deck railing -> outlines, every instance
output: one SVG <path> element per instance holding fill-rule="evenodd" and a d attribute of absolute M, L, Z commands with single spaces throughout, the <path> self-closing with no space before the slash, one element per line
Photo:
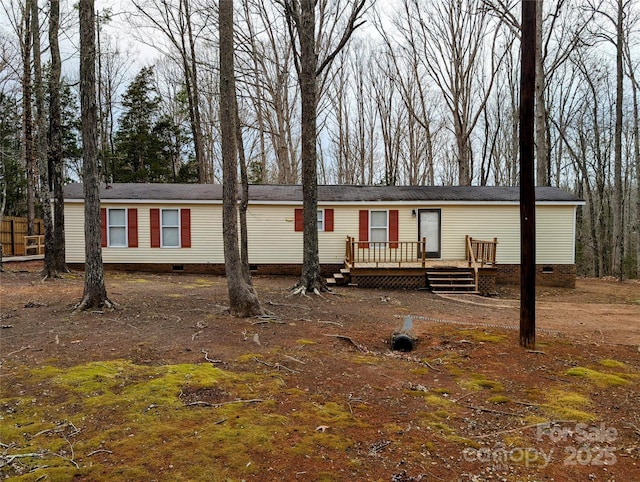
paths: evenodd
<path fill-rule="evenodd" d="M 466 236 L 466 255 L 465 257 L 471 268 L 472 259 L 481 267 L 489 266 L 493 267 L 496 263 L 496 257 L 497 237 L 490 241 L 474 239 L 470 236 Z"/>
<path fill-rule="evenodd" d="M 45 250 L 45 235 L 35 235 L 33 236 L 24 236 L 24 252 L 25 256 L 29 256 L 31 254 L 40 255 L 44 254 Z"/>
<path fill-rule="evenodd" d="M 382 266 L 397 265 L 397 267 L 407 266 L 411 265 L 416 267 L 416 263 L 420 263 L 421 267 L 425 267 L 426 263 L 426 238 L 423 237 L 421 241 L 408 242 L 404 241 L 381 242 L 365 241 L 359 241 L 349 235 L 346 239 L 345 258 L 345 262 L 350 266 L 356 266 L 356 264 L 365 264 L 377 267 Z"/>
<path fill-rule="evenodd" d="M 495 266 L 496 254 L 497 238 L 494 238 L 493 241 L 487 241 L 474 239 L 467 235 L 466 238 L 466 260 L 468 261 L 469 267 L 473 269 L 474 275 L 475 290 L 478 291 L 479 274 L 478 273 L 479 267 L 491 266 L 491 267 Z"/>

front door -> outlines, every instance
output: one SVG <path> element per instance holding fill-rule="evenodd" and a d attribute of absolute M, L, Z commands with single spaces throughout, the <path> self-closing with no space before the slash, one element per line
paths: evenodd
<path fill-rule="evenodd" d="M 419 240 L 421 241 L 424 236 L 426 239 L 426 258 L 441 258 L 441 209 L 418 209 L 419 223 Z"/>

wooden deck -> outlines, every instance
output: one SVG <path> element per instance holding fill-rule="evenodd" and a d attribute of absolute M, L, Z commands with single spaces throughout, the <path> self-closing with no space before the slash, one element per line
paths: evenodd
<path fill-rule="evenodd" d="M 426 289 L 443 292 L 480 292 L 480 285 L 486 285 L 486 279 L 481 280 L 481 271 L 484 278 L 493 276 L 495 282 L 497 238 L 490 241 L 479 240 L 466 236 L 464 241 L 465 247 L 465 259 L 449 260 L 426 258 L 426 238 L 419 241 L 391 241 L 385 242 L 359 241 L 352 237 L 346 237 L 344 269 L 327 280 L 328 284 L 350 284 L 362 287 L 381 288 Z"/>
<path fill-rule="evenodd" d="M 345 266 L 350 269 L 396 269 L 400 268 L 407 269 L 414 269 L 418 268 L 422 269 L 437 268 L 450 268 L 454 269 L 465 268 L 469 268 L 469 262 L 466 260 L 453 260 L 425 259 L 424 265 L 422 261 L 385 262 L 356 262 L 351 264 L 347 261 L 345 262 Z"/>

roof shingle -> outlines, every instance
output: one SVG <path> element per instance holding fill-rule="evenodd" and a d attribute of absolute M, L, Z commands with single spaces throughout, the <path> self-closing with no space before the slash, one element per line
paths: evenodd
<path fill-rule="evenodd" d="M 454 201 L 477 202 L 519 202 L 519 187 L 491 186 L 373 186 L 351 185 L 319 185 L 318 190 L 318 201 L 326 203 L 337 202 L 383 202 Z M 198 201 L 222 201 L 222 184 L 168 184 L 118 183 L 100 186 L 100 196 L 101 200 L 140 200 L 159 201 L 163 200 Z M 249 189 L 250 201 L 277 202 L 302 202 L 302 185 L 251 185 Z M 565 202 L 571 204 L 581 204 L 583 200 L 556 187 L 536 187 L 536 200 L 543 202 Z M 80 182 L 64 186 L 64 199 L 84 199 L 83 186 Z"/>

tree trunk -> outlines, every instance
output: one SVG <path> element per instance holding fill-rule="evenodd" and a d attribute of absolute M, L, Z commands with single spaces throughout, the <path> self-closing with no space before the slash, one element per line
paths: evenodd
<path fill-rule="evenodd" d="M 195 42 L 192 29 L 192 23 L 189 0 L 182 0 L 184 7 L 184 16 L 187 29 L 188 43 L 188 48 L 183 42 L 184 70 L 187 89 L 191 127 L 194 145 L 194 149 L 199 176 L 199 183 L 213 183 L 213 171 L 206 158 L 205 153 L 202 130 L 202 125 L 199 102 L 200 102 L 199 85 L 195 52 Z M 184 43 L 184 34 L 181 35 Z"/>
<path fill-rule="evenodd" d="M 1 227 L 6 206 L 7 190 L 7 182 L 6 171 L 4 163 L 4 156 L 0 156 L 0 217 L 0 225 Z M 3 272 L 3 245 L 0 241 L 0 272 Z"/>
<path fill-rule="evenodd" d="M 300 64 L 299 80 L 301 91 L 301 149 L 302 171 L 303 211 L 303 264 L 302 275 L 298 286 L 309 292 L 327 290 L 320 274 L 318 247 L 317 206 L 317 155 L 316 151 L 317 131 L 316 125 L 317 107 L 317 86 L 316 79 L 317 61 L 315 41 L 315 0 L 301 0 L 299 20 Z"/>
<path fill-rule="evenodd" d="M 237 99 L 237 95 L 233 96 L 236 119 L 235 117 L 235 131 L 237 143 L 238 156 L 238 160 L 240 164 L 241 188 L 240 209 L 240 248 L 243 277 L 247 284 L 252 285 L 252 281 L 249 263 L 248 246 L 247 214 L 249 198 L 249 182 L 247 170 L 246 159 Z"/>
<path fill-rule="evenodd" d="M 31 49 L 32 47 L 32 32 L 31 9 L 26 6 L 24 12 L 24 33 L 22 49 L 22 64 L 23 70 L 22 85 L 23 95 L 22 99 L 23 113 L 23 148 L 24 158 L 27 180 L 27 235 L 34 235 L 35 203 L 35 164 L 33 140 L 32 97 Z"/>
<path fill-rule="evenodd" d="M 59 30 L 59 0 L 50 0 L 49 31 L 49 41 L 51 56 L 51 65 L 49 81 L 49 142 L 48 163 L 49 178 L 54 199 L 53 210 L 53 226 L 52 261 L 54 270 L 59 273 L 69 271 L 66 264 L 65 253 L 64 208 L 63 183 L 62 127 L 61 117 L 60 96 L 61 61 L 58 38 Z"/>
<path fill-rule="evenodd" d="M 225 264 L 231 315 L 238 317 L 248 317 L 258 315 L 263 312 L 256 293 L 252 286 L 245 281 L 238 243 L 237 208 L 237 165 L 236 122 L 237 118 L 236 109 L 234 66 L 234 51 L 233 0 L 219 1 L 220 77 L 220 115 L 223 167 L 223 228 Z"/>
<path fill-rule="evenodd" d="M 628 59 L 632 90 L 633 108 L 633 114 L 634 147 L 633 145 L 636 177 L 636 211 L 635 226 L 631 226 L 633 230 L 635 227 L 636 243 L 636 278 L 640 278 L 640 112 L 638 98 L 638 93 L 640 86 L 633 70 L 631 59 L 631 55 L 627 45 L 627 55 Z"/>
<path fill-rule="evenodd" d="M 80 310 L 112 305 L 107 296 L 102 259 L 101 236 L 100 199 L 97 154 L 97 142 L 96 129 L 98 124 L 96 100 L 95 45 L 95 33 L 94 0 L 79 0 L 80 51 L 80 92 L 82 125 L 83 173 L 85 236 L 85 277 L 83 298 L 76 308 Z"/>
<path fill-rule="evenodd" d="M 549 152 L 547 138 L 547 131 L 545 93 L 545 82 L 544 59 L 542 46 L 543 38 L 543 0 L 537 0 L 536 23 L 536 47 L 535 51 L 536 61 L 535 84 L 535 101 L 536 105 L 535 118 L 535 132 L 537 171 L 537 186 L 550 186 L 549 174 L 550 170 L 549 161 Z"/>
<path fill-rule="evenodd" d="M 44 102 L 44 90 L 42 74 L 38 0 L 29 0 L 26 7 L 31 10 L 33 54 L 34 89 L 36 110 L 35 135 L 35 156 L 40 179 L 39 188 L 39 195 L 42 211 L 45 234 L 45 243 L 44 274 L 45 279 L 58 277 L 53 261 L 53 229 L 49 183 L 47 149 L 47 126 Z"/>
<path fill-rule="evenodd" d="M 624 276 L 623 267 L 624 251 L 623 218 L 622 156 L 623 100 L 623 82 L 624 78 L 623 63 L 624 32 L 623 28 L 623 0 L 618 0 L 617 4 L 616 41 L 616 94 L 615 117 L 614 162 L 614 181 L 613 214 L 613 274 L 621 281 Z"/>

